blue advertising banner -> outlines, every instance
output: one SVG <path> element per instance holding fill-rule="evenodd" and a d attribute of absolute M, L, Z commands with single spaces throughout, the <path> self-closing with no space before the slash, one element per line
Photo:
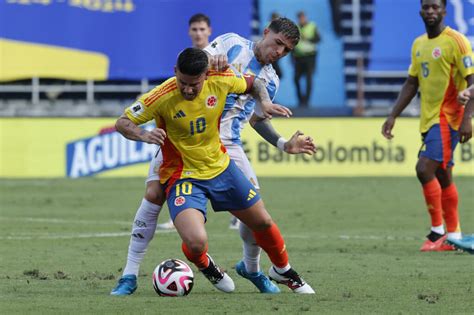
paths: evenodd
<path fill-rule="evenodd" d="M 410 55 L 412 42 L 419 36 L 425 33 L 424 25 L 419 13 L 421 8 L 420 1 L 410 0 L 375 0 L 373 25 L 372 42 L 369 70 L 384 70 L 403 71 L 407 70 L 410 63 Z M 474 43 L 474 0 L 447 0 L 447 15 L 445 19 L 445 24 L 457 30 L 467 36 L 471 43 Z"/>
<path fill-rule="evenodd" d="M 34 76 L 83 80 L 161 78 L 172 76 L 177 53 L 191 44 L 188 34 L 188 20 L 193 14 L 204 13 L 210 17 L 213 34 L 210 39 L 227 32 L 235 32 L 249 38 L 251 31 L 252 0 L 92 0 L 0 0 L 0 81 L 16 80 Z"/>

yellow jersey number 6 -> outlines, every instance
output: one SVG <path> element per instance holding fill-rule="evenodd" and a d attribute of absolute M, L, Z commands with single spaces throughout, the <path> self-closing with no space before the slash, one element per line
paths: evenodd
<path fill-rule="evenodd" d="M 177 184 L 176 187 L 176 197 L 180 196 L 181 194 L 186 195 L 191 195 L 192 193 L 192 183 L 190 182 L 182 182 L 184 183 Z"/>
<path fill-rule="evenodd" d="M 424 78 L 428 77 L 429 73 L 430 73 L 429 70 L 429 66 L 428 68 L 429 63 L 427 62 L 423 62 L 421 63 L 422 69 L 422 74 Z"/>

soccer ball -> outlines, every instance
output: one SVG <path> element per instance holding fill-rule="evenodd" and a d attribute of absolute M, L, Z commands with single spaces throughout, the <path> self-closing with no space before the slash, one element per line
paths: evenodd
<path fill-rule="evenodd" d="M 155 269 L 153 273 L 153 286 L 158 295 L 163 296 L 187 296 L 191 291 L 193 286 L 194 280 L 193 270 L 184 262 L 178 259 L 168 259 L 159 264 Z"/>

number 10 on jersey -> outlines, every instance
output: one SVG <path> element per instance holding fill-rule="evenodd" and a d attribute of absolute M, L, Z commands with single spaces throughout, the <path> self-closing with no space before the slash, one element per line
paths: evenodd
<path fill-rule="evenodd" d="M 190 121 L 190 133 L 192 137 L 195 133 L 202 133 L 205 131 L 206 127 L 206 121 L 204 117 L 199 117 L 201 118 L 197 118 L 196 121 Z"/>

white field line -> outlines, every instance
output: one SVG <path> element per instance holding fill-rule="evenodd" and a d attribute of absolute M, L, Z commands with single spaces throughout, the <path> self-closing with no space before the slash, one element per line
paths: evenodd
<path fill-rule="evenodd" d="M 0 221 L 9 221 L 32 222 L 40 223 L 63 224 L 74 224 L 97 225 L 107 225 L 111 224 L 124 225 L 132 226 L 132 221 L 118 221 L 114 220 L 110 221 L 98 220 L 99 221 L 87 220 L 73 220 L 69 219 L 51 218 L 44 218 L 22 217 L 0 217 Z"/>
<path fill-rule="evenodd" d="M 66 239 L 100 238 L 109 238 L 130 236 L 130 232 L 112 232 L 108 233 L 77 233 L 63 234 L 55 233 L 35 235 L 31 234 L 27 235 L 23 234 L 12 234 L 5 236 L 0 236 L 0 240 L 43 240 Z M 365 241 L 369 240 L 384 241 L 408 241 L 419 240 L 419 238 L 411 237 L 378 236 L 370 235 L 315 235 L 304 235 L 288 234 L 283 236 L 288 239 L 327 239 L 352 240 L 361 240 Z M 215 238 L 228 238 L 230 234 L 226 233 L 210 233 L 210 237 Z M 155 234 L 175 233 L 175 230 L 157 230 Z"/>
<path fill-rule="evenodd" d="M 0 240 L 9 240 L 64 239 L 99 238 L 105 238 L 130 236 L 130 232 L 111 232 L 109 233 L 101 232 L 95 233 L 43 233 L 39 234 L 33 233 L 19 233 L 0 236 Z M 325 235 L 303 234 L 283 234 L 284 238 L 293 239 L 328 239 L 351 240 L 364 240 L 387 241 L 409 241 L 420 240 L 421 238 L 406 236 L 376 235 Z M 131 226 L 132 221 L 104 221 L 82 220 L 73 220 L 57 218 L 44 218 L 22 217 L 0 217 L 0 221 L 12 221 L 60 224 L 74 224 L 97 225 L 108 225 L 113 224 Z M 227 238 L 234 233 L 210 233 L 210 237 Z M 173 230 L 157 230 L 156 233 L 172 233 L 177 231 Z"/>

